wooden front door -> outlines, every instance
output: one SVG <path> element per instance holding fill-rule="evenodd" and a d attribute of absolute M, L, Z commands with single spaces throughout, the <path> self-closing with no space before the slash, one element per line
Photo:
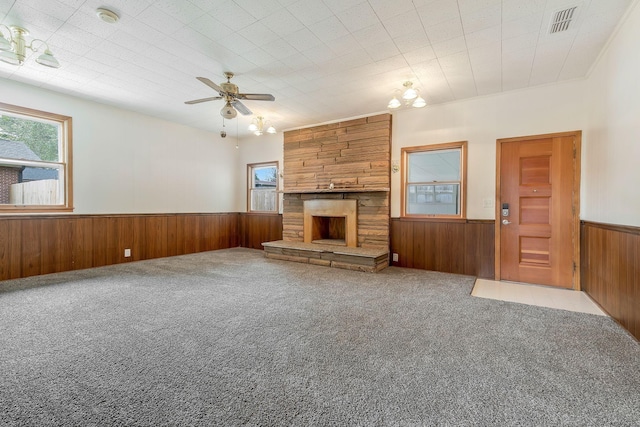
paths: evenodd
<path fill-rule="evenodd" d="M 498 140 L 497 155 L 497 185 L 498 203 L 496 217 L 496 279 L 579 289 L 579 186 L 580 132 L 575 132 Z"/>

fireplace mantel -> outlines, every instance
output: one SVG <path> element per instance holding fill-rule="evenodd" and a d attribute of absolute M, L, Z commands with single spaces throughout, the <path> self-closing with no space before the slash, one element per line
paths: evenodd
<path fill-rule="evenodd" d="M 331 193 L 358 193 L 381 192 L 388 192 L 391 190 L 388 188 L 373 188 L 370 187 L 366 188 L 349 188 L 317 189 L 310 189 L 284 190 L 280 192 L 287 194 L 308 194 Z"/>

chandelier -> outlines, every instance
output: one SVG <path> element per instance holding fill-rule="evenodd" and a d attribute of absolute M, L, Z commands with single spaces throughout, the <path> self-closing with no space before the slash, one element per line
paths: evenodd
<path fill-rule="evenodd" d="M 262 130 L 266 128 L 266 132 L 270 134 L 274 134 L 278 131 L 262 116 L 256 116 L 252 121 L 248 128 L 252 132 L 257 136 L 263 135 L 264 131 Z"/>
<path fill-rule="evenodd" d="M 426 106 L 426 101 L 421 97 L 419 93 L 419 89 L 413 89 L 413 82 L 407 81 L 402 85 L 405 89 L 404 91 L 397 89 L 392 99 L 388 102 L 387 108 L 392 109 L 396 109 L 402 106 L 410 106 L 416 108 L 421 108 Z M 402 100 L 398 99 L 399 96 Z"/>
<path fill-rule="evenodd" d="M 28 45 L 25 38 L 30 32 L 25 28 L 13 25 L 8 27 L 0 23 L 0 60 L 13 65 L 23 65 L 26 58 L 26 48 L 34 52 L 39 52 L 34 43 L 39 42 L 41 47 L 45 46 L 45 51 L 34 60 L 41 65 L 53 68 L 59 68 L 60 64 L 51 52 L 47 43 L 40 39 L 32 39 Z"/>

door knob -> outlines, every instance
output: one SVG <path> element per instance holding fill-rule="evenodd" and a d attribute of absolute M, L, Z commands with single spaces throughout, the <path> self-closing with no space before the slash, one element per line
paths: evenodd
<path fill-rule="evenodd" d="M 502 222 L 503 225 L 507 225 L 512 223 L 506 219 L 503 219 Z"/>

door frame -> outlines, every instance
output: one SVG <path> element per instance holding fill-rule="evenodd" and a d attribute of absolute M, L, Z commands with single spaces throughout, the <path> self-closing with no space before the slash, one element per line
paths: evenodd
<path fill-rule="evenodd" d="M 496 182 L 495 205 L 495 280 L 501 280 L 501 205 L 502 207 L 500 182 L 501 174 L 501 152 L 503 143 L 514 142 L 519 142 L 536 139 L 564 137 L 570 136 L 574 137 L 573 176 L 572 205 L 573 257 L 573 278 L 572 289 L 577 290 L 581 290 L 580 277 L 580 189 L 581 167 L 581 151 L 582 131 L 578 130 L 574 131 L 526 136 L 496 139 Z"/>

